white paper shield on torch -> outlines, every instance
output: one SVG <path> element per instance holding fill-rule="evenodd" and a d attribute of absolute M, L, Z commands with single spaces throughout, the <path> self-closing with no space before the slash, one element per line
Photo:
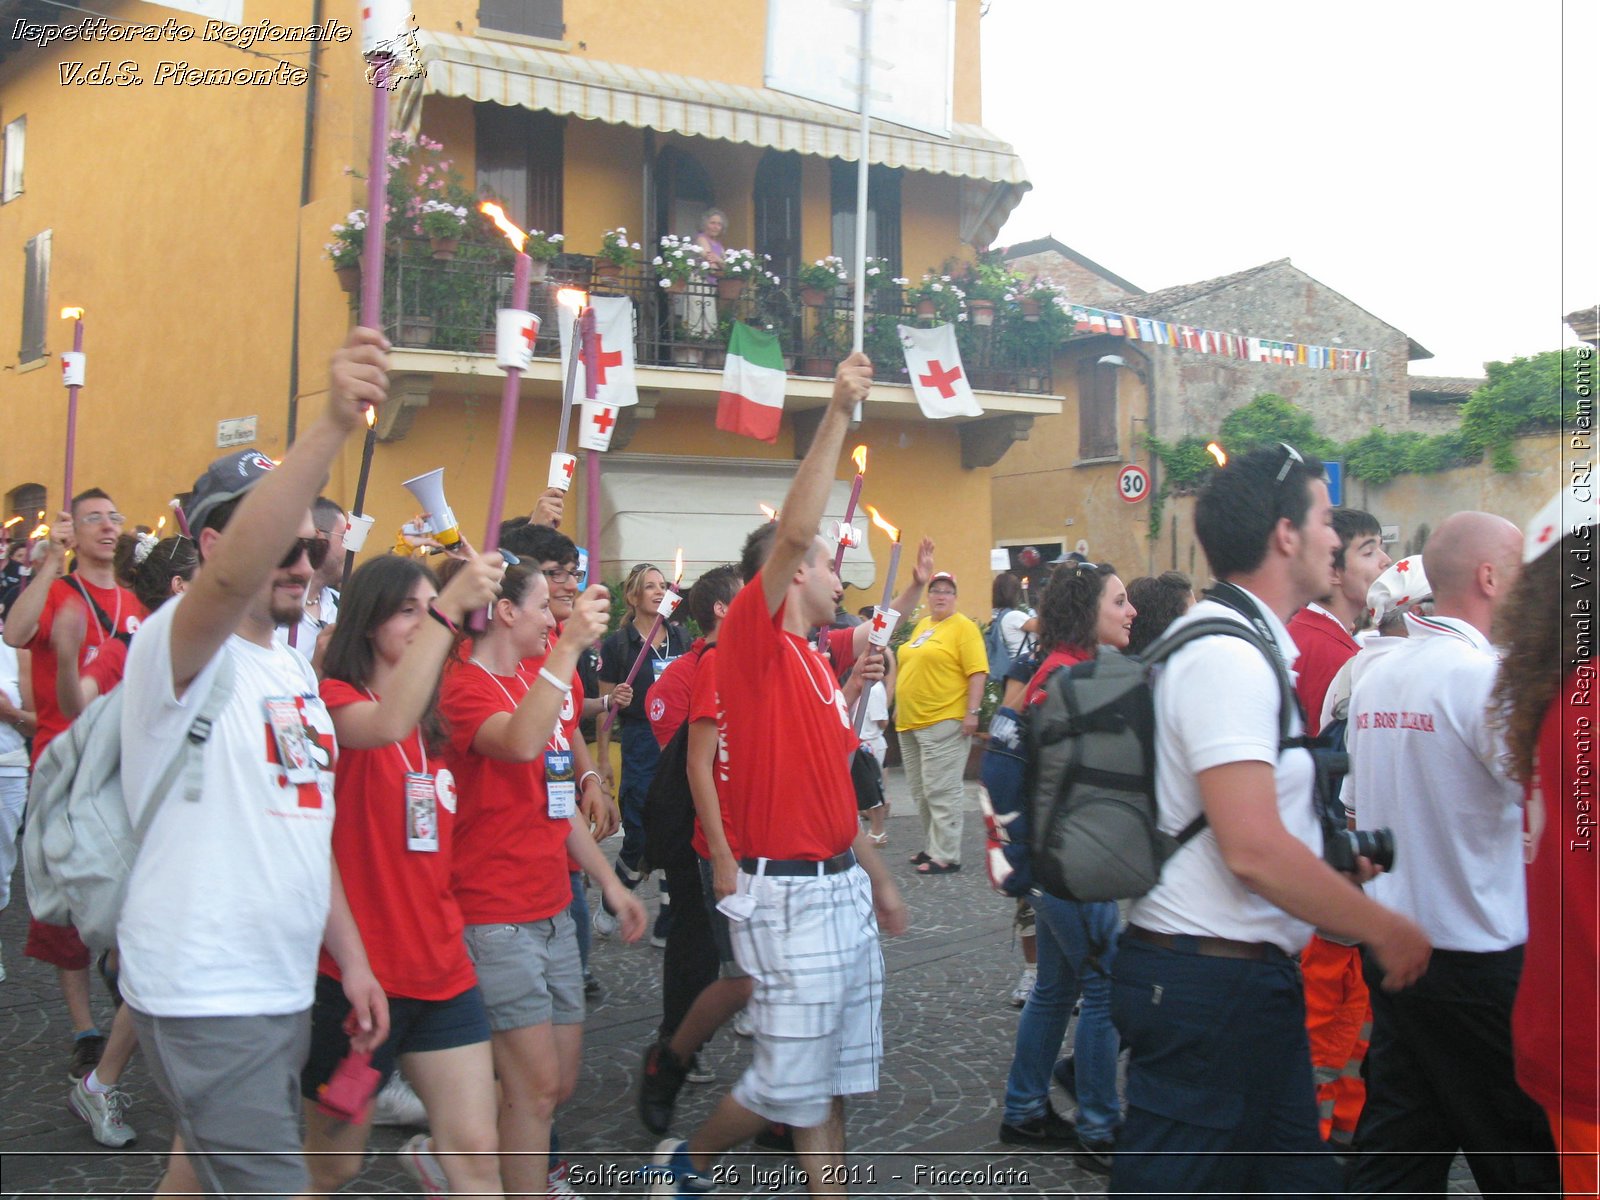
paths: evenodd
<path fill-rule="evenodd" d="M 547 487 L 565 492 L 571 489 L 577 461 L 575 456 L 569 453 L 553 452 L 551 456 Z"/>
<path fill-rule="evenodd" d="M 509 308 L 496 310 L 496 361 L 499 368 L 526 371 L 531 367 L 534 346 L 541 323 L 539 318 L 529 311 Z"/>
<path fill-rule="evenodd" d="M 66 351 L 62 353 L 61 357 L 64 387 L 81 387 L 85 385 L 86 355 L 81 352 Z"/>
<path fill-rule="evenodd" d="M 670 619 L 683 598 L 677 590 L 669 588 L 663 597 L 659 610 L 662 620 Z"/>
<path fill-rule="evenodd" d="M 398 52 L 402 40 L 412 26 L 412 12 L 409 0 L 364 0 L 361 7 L 362 23 L 362 55 Z"/>
<path fill-rule="evenodd" d="M 608 450 L 620 411 L 616 406 L 597 401 L 582 400 L 580 408 L 579 446 L 584 449 L 604 452 Z"/>
<path fill-rule="evenodd" d="M 869 644 L 881 647 L 887 646 L 901 615 L 897 610 L 881 606 L 874 606 L 873 616 L 870 622 L 869 635 Z"/>
<path fill-rule="evenodd" d="M 351 513 L 349 517 L 344 537 L 344 546 L 347 552 L 351 551 L 359 553 L 363 550 L 368 536 L 376 519 L 372 516 L 356 513 Z"/>

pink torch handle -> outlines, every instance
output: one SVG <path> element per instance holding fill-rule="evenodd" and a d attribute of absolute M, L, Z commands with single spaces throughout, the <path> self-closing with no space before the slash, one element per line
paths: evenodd
<path fill-rule="evenodd" d="M 78 400 L 81 387 L 74 385 L 68 389 L 68 407 L 64 475 L 63 508 L 70 508 L 74 490 L 75 460 L 75 446 Z M 74 353 L 82 353 L 84 339 L 84 323 L 80 316 L 75 323 L 73 349 Z"/>
<path fill-rule="evenodd" d="M 639 653 L 632 664 L 623 684 L 631 687 L 645 659 L 651 654 L 654 638 L 661 631 L 666 619 L 665 614 L 659 611 L 649 634 L 644 640 Z M 607 712 L 603 727 L 608 733 L 615 721 L 618 709 L 613 705 Z M 669 588 L 674 597 L 679 593 L 676 581 Z"/>
<path fill-rule="evenodd" d="M 864 480 L 864 474 L 858 472 L 855 477 L 844 514 L 843 525 L 847 526 L 852 522 L 863 486 Z M 836 550 L 834 565 L 834 572 L 837 576 L 841 568 L 846 548 L 842 535 Z"/>

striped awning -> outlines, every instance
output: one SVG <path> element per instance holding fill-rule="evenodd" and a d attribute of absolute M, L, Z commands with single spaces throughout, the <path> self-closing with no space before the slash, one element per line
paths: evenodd
<path fill-rule="evenodd" d="M 859 160 L 858 117 L 847 110 L 774 90 L 690 77 L 489 39 L 424 30 L 419 36 L 426 70 L 424 92 L 608 122 L 851 161 Z M 868 156 L 873 164 L 954 176 L 983 185 L 962 191 L 963 240 L 986 246 L 1031 185 L 1016 151 L 980 125 L 956 124 L 949 139 L 885 122 L 873 121 Z"/>

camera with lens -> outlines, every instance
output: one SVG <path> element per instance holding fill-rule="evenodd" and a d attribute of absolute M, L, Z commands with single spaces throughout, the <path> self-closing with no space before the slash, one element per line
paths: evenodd
<path fill-rule="evenodd" d="M 1393 831 L 1387 827 L 1374 830 L 1353 830 L 1349 828 L 1348 812 L 1339 797 L 1340 785 L 1348 771 L 1348 756 L 1343 751 L 1313 744 L 1308 746 L 1314 761 L 1314 802 L 1324 835 L 1324 860 L 1337 871 L 1355 873 L 1358 868 L 1357 858 L 1365 857 L 1385 872 L 1393 870 L 1396 849 Z"/>

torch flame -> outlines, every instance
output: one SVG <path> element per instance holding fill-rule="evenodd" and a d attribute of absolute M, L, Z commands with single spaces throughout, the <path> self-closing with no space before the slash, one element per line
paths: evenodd
<path fill-rule="evenodd" d="M 874 506 L 867 504 L 865 506 L 871 518 L 872 523 L 882 530 L 895 542 L 900 541 L 901 533 L 899 529 L 888 522 Z"/>
<path fill-rule="evenodd" d="M 776 521 L 778 518 L 778 510 L 763 502 L 758 502 L 758 506 L 769 521 Z"/>
<path fill-rule="evenodd" d="M 582 288 L 564 287 L 558 290 L 556 298 L 558 305 L 580 312 L 588 303 L 588 295 Z"/>
<path fill-rule="evenodd" d="M 36 519 L 43 522 L 45 515 L 45 510 L 39 510 L 37 513 Z"/>
<path fill-rule="evenodd" d="M 61 319 L 70 320 L 80 320 L 83 318 L 85 311 L 83 307 L 62 307 L 60 314 Z"/>
<path fill-rule="evenodd" d="M 1222 467 L 1226 466 L 1228 460 L 1228 456 L 1221 446 L 1215 442 L 1211 442 L 1207 444 L 1206 449 L 1216 461 L 1218 466 Z"/>
<path fill-rule="evenodd" d="M 490 218 L 495 224 L 508 238 L 517 252 L 522 253 L 528 235 L 508 219 L 500 205 L 486 201 L 480 205 L 480 211 Z"/>
<path fill-rule="evenodd" d="M 19 514 L 13 517 L 9 520 L 5 522 L 3 528 L 8 529 L 24 520 L 23 516 Z"/>
<path fill-rule="evenodd" d="M 867 467 L 867 446 L 864 444 L 857 446 L 852 453 L 851 456 L 857 466 L 858 474 L 865 474 Z"/>
<path fill-rule="evenodd" d="M 372 406 L 368 405 L 365 412 L 365 420 L 367 425 L 370 429 L 375 427 L 376 412 Z"/>
<path fill-rule="evenodd" d="M 677 548 L 675 559 L 675 568 L 673 580 L 673 585 L 675 589 L 681 581 L 683 576 L 683 552 L 681 546 Z"/>
<path fill-rule="evenodd" d="M 163 515 L 158 521 L 155 531 L 159 537 L 167 522 L 167 518 Z"/>
<path fill-rule="evenodd" d="M 33 529 L 29 535 L 30 539 L 38 539 L 48 537 L 50 533 L 50 527 L 42 523 Z"/>

